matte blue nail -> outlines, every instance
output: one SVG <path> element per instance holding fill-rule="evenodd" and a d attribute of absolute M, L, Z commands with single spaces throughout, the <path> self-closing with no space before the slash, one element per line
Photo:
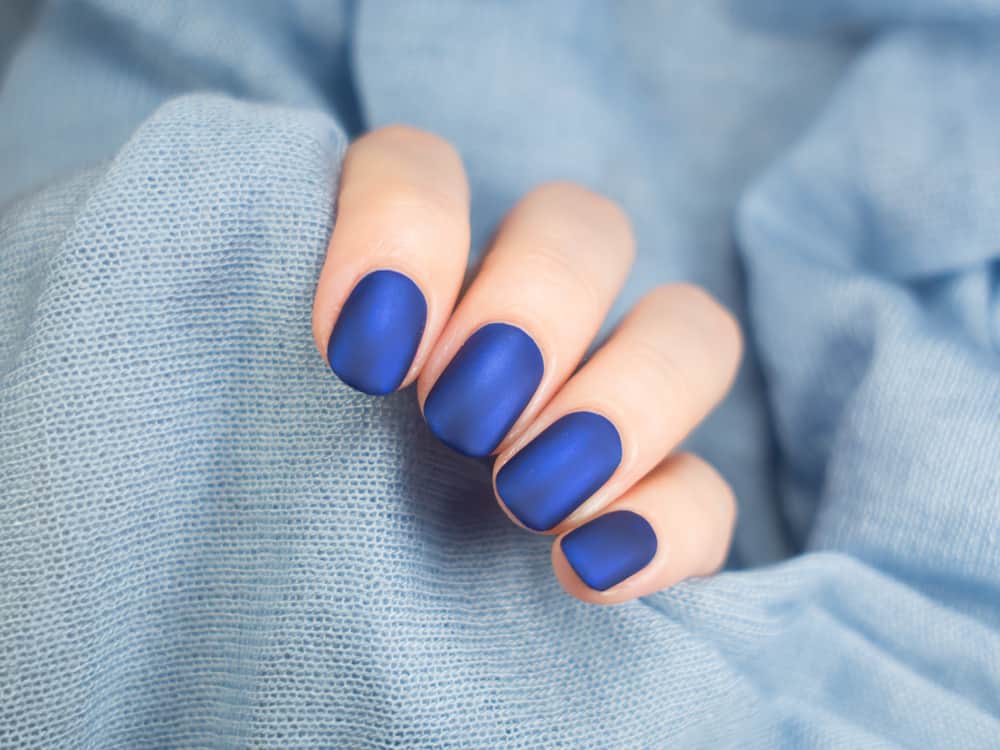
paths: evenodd
<path fill-rule="evenodd" d="M 644 568 L 653 558 L 657 549 L 657 541 L 655 533 L 648 521 L 636 513 L 622 510 L 606 513 L 572 531 L 562 539 L 561 546 L 566 558 L 579 577 L 591 588 L 600 591 L 609 589 Z"/>
<path fill-rule="evenodd" d="M 368 274 L 359 281 L 344 304 L 328 343 L 328 357 L 331 368 L 341 380 L 356 389 L 372 395 L 383 395 L 393 392 L 399 387 L 411 365 L 421 339 L 426 321 L 427 307 L 425 299 L 417 285 L 405 275 L 391 270 L 379 270 Z"/>
<path fill-rule="evenodd" d="M 531 399 L 542 377 L 544 365 L 540 350 L 531 337 L 517 326 L 501 323 L 493 323 L 483 326 L 470 336 L 438 379 L 424 404 L 424 415 L 433 433 L 448 446 L 468 456 L 487 456 L 496 448 Z"/>
<path fill-rule="evenodd" d="M 621 462 L 622 448 L 618 431 L 608 419 L 596 413 L 582 411 L 569 414 L 557 420 L 508 461 L 497 474 L 496 485 L 499 496 L 511 513 L 530 530 L 541 531 L 551 529 L 570 514 L 609 479 Z"/>

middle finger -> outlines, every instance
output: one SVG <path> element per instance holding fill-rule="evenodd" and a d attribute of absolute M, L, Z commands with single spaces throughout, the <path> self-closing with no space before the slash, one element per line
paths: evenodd
<path fill-rule="evenodd" d="M 467 456 L 487 456 L 515 438 L 572 372 L 598 330 L 626 276 L 635 253 L 629 220 L 613 202 L 581 187 L 563 182 L 545 184 L 524 197 L 503 223 L 483 266 L 440 337 L 418 381 L 418 396 L 431 431 L 446 444 Z"/>

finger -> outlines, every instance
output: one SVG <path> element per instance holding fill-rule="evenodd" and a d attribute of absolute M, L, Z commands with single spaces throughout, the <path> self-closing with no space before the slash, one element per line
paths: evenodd
<path fill-rule="evenodd" d="M 350 386 L 370 394 L 387 394 L 414 380 L 455 304 L 467 261 L 469 241 L 468 188 L 460 157 L 448 143 L 433 135 L 407 127 L 389 126 L 364 135 L 348 149 L 342 172 L 336 222 L 317 287 L 313 311 L 313 332 L 317 347 L 335 373 Z"/>
<path fill-rule="evenodd" d="M 736 506 L 731 488 L 709 464 L 690 454 L 678 454 L 669 458 L 599 516 L 559 536 L 553 545 L 552 558 L 555 573 L 562 586 L 572 595 L 587 602 L 605 604 L 618 603 L 650 594 L 693 576 L 709 575 L 722 567 L 728 553 L 736 517 Z"/>
<path fill-rule="evenodd" d="M 494 470 L 494 488 L 502 507 L 514 521 L 534 531 L 563 531 L 600 511 L 658 464 L 710 411 L 726 393 L 737 369 L 741 348 L 739 329 L 733 317 L 707 293 L 686 283 L 658 287 L 643 298 L 587 364 L 561 389 L 531 426 L 497 458 Z"/>
<path fill-rule="evenodd" d="M 609 200 L 571 183 L 548 183 L 527 194 L 506 219 L 478 275 L 449 322 L 420 377 L 418 389 L 425 417 L 432 431 L 444 442 L 465 455 L 484 456 L 495 451 L 508 434 L 511 440 L 527 424 L 571 373 L 599 328 L 625 278 L 634 256 L 633 240 L 629 222 L 621 210 Z"/>

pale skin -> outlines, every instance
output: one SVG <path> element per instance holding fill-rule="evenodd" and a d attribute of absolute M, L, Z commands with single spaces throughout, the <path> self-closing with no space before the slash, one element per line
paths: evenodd
<path fill-rule="evenodd" d="M 494 478 L 503 465 L 555 420 L 573 411 L 588 410 L 609 418 L 620 434 L 623 458 L 611 478 L 553 530 L 552 568 L 566 592 L 588 603 L 613 604 L 650 594 L 690 577 L 708 575 L 718 570 L 726 558 L 737 514 L 733 491 L 716 470 L 698 456 L 675 451 L 681 440 L 707 416 L 729 390 L 741 356 L 741 335 L 734 317 L 704 290 L 688 284 L 662 285 L 644 296 L 582 368 L 577 369 L 625 280 L 634 258 L 634 241 L 628 217 L 613 201 L 568 181 L 546 183 L 525 194 L 502 223 L 474 280 L 458 300 L 469 256 L 469 191 L 460 156 L 448 142 L 432 134 L 404 126 L 388 126 L 362 136 L 347 150 L 341 182 L 337 219 L 316 291 L 312 331 L 322 357 L 341 308 L 357 282 L 372 270 L 391 269 L 410 276 L 427 300 L 427 320 L 417 351 L 400 388 L 415 383 L 421 409 L 434 383 L 469 336 L 482 325 L 501 320 L 530 333 L 544 357 L 544 375 L 533 397 L 495 451 Z M 606 591 L 595 591 L 580 579 L 565 557 L 559 542 L 566 534 L 600 514 L 630 509 L 648 520 L 659 540 L 655 555 L 645 567 Z M 514 524 L 519 522 L 505 507 L 493 484 L 497 501 Z"/>

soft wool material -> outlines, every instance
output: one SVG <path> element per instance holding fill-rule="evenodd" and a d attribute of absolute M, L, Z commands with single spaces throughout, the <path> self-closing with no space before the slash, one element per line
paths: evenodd
<path fill-rule="evenodd" d="M 0 96 L 0 746 L 13 748 L 254 747 L 416 748 L 919 747 L 978 748 L 1000 746 L 1000 2 L 989 0 L 824 0 L 497 3 L 298 0 L 286 3 L 51 1 L 21 34 L 4 31 Z M 493 504 L 487 465 L 455 455 L 431 438 L 410 391 L 377 400 L 346 388 L 325 367 L 309 334 L 312 294 L 333 221 L 336 180 L 349 136 L 397 120 L 434 130 L 456 143 L 470 171 L 476 251 L 520 193 L 547 178 L 572 178 L 617 198 L 634 219 L 641 255 L 613 319 L 655 283 L 685 278 L 707 286 L 742 315 L 751 348 L 735 393 L 689 443 L 720 468 L 738 491 L 742 513 L 729 572 L 616 608 L 589 607 L 562 594 L 549 569 L 548 541 L 514 528 Z"/>

